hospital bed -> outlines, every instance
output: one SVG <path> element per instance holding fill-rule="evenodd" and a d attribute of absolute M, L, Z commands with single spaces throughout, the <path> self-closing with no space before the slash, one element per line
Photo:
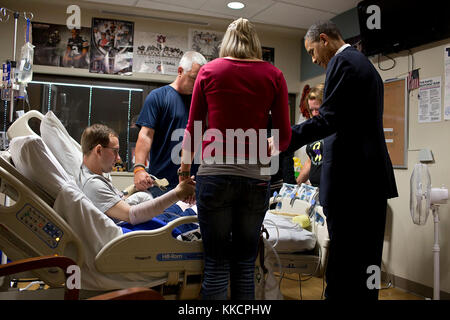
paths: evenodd
<path fill-rule="evenodd" d="M 184 242 L 172 237 L 172 230 L 182 224 L 196 222 L 196 217 L 185 217 L 172 221 L 162 228 L 146 231 L 135 231 L 124 234 L 114 222 L 96 208 L 79 189 L 44 141 L 29 128 L 28 121 L 33 115 L 41 120 L 41 136 L 45 136 L 42 124 L 47 120 L 36 112 L 32 112 L 15 122 L 7 133 L 10 138 L 15 137 L 10 144 L 10 152 L 5 151 L 0 154 L 0 191 L 10 199 L 10 204 L 0 205 L 0 249 L 13 261 L 33 257 L 53 255 L 66 256 L 74 260 L 81 270 L 81 296 L 88 297 L 99 292 L 139 286 L 177 289 L 176 299 L 192 299 L 198 296 L 203 263 L 201 241 Z M 56 268 L 46 268 L 33 273 L 52 288 L 61 287 L 65 280 L 64 272 Z M 61 145 L 71 142 L 66 131 L 61 139 L 61 134 L 53 132 L 51 136 Z M 59 156 L 67 156 L 60 148 Z"/>
<path fill-rule="evenodd" d="M 321 207 L 318 203 L 318 189 L 305 184 L 297 185 L 283 184 L 281 190 L 270 199 L 270 207 L 263 222 L 264 228 L 269 235 L 265 242 L 264 261 L 259 264 L 265 263 L 271 266 L 273 272 L 278 272 L 282 279 L 285 273 L 290 274 L 298 274 L 300 282 L 303 275 L 323 277 L 326 269 L 328 255 L 329 239 L 326 218 Z"/>
<path fill-rule="evenodd" d="M 20 143 L 13 142 L 10 151 L 0 153 L 0 191 L 14 202 L 11 206 L 0 206 L 0 248 L 12 260 L 48 255 L 60 255 L 72 258 L 81 268 L 81 293 L 86 296 L 109 290 L 139 286 L 151 287 L 160 286 L 163 290 L 177 288 L 176 299 L 195 299 L 199 292 L 203 262 L 201 241 L 183 242 L 172 237 L 172 230 L 181 224 L 197 222 L 196 217 L 184 217 L 171 222 L 163 228 L 146 231 L 135 231 L 124 234 L 112 221 L 94 207 L 90 201 L 72 184 L 82 158 L 79 144 L 71 138 L 59 120 L 50 112 L 44 116 L 34 109 L 15 121 L 7 132 L 9 139 L 22 137 Z M 284 272 L 321 275 L 326 265 L 326 254 L 328 243 L 325 220 L 320 207 L 314 206 L 314 215 L 310 204 L 305 206 L 304 200 L 298 199 L 283 206 L 283 210 L 269 210 L 264 226 L 270 230 L 270 221 L 276 220 L 274 216 L 290 220 L 294 215 L 309 214 L 312 224 L 308 242 L 301 238 L 293 248 L 280 250 L 286 243 L 278 230 L 271 230 L 269 240 L 276 238 L 275 250 L 267 250 L 266 258 L 273 262 L 276 271 L 280 270 Z M 61 287 L 65 278 L 64 273 L 54 268 L 35 271 L 35 275 L 52 287 Z M 31 130 L 27 122 L 33 117 L 41 120 L 41 138 Z M 12 161 L 11 151 L 21 154 L 13 156 L 19 161 Z M 282 197 L 270 200 L 274 202 L 287 201 Z M 282 211 L 290 206 L 290 214 Z M 292 233 L 298 233 L 299 229 L 294 227 Z"/>

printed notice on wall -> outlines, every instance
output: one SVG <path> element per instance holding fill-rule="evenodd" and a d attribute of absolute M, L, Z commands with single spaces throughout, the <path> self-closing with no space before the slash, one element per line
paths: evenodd
<path fill-rule="evenodd" d="M 444 57 L 445 77 L 444 98 L 444 119 L 446 120 L 450 120 L 450 46 L 445 48 L 444 49 Z"/>
<path fill-rule="evenodd" d="M 419 98 L 418 121 L 420 123 L 432 122 L 436 122 L 441 121 L 441 77 L 434 77 L 432 78 L 420 80 Z"/>

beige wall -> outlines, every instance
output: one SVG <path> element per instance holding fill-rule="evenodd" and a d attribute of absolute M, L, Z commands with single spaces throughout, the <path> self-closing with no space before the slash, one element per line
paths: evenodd
<path fill-rule="evenodd" d="M 66 25 L 67 16 L 66 9 L 69 4 L 78 4 L 81 9 L 81 26 L 90 28 L 92 17 L 112 18 L 122 20 L 135 22 L 135 32 L 145 31 L 187 35 L 190 28 L 225 31 L 227 26 L 232 20 L 179 14 L 173 14 L 142 9 L 135 10 L 124 7 L 108 5 L 83 3 L 79 1 L 59 0 L 3 0 L 1 5 L 12 10 L 33 12 L 34 16 L 33 21 Z M 304 34 L 304 30 L 256 24 L 257 29 L 262 45 L 275 48 L 275 65 L 284 73 L 288 86 L 289 93 L 295 93 L 299 92 L 300 66 L 300 49 L 301 39 Z M 34 72 L 106 78 L 110 79 L 119 78 L 128 80 L 169 82 L 173 81 L 174 77 L 163 75 L 136 73 L 131 76 L 105 75 L 94 74 L 84 69 L 76 69 L 42 66 L 35 65 Z M 0 62 L 11 58 L 12 54 L 14 27 L 14 20 L 12 16 L 7 23 L 0 23 L 0 39 L 2 39 L 2 46 L 0 46 Z M 208 22 L 209 26 L 183 23 L 169 22 L 123 15 L 106 15 L 100 12 L 105 9 L 112 11 L 159 17 L 164 18 Z M 20 19 L 18 30 L 18 37 L 17 52 L 20 53 L 20 49 L 24 42 L 25 19 Z"/>
<path fill-rule="evenodd" d="M 1 6 L 12 10 L 32 12 L 34 16 L 33 21 L 66 25 L 68 15 L 65 10 L 69 4 L 79 4 L 81 11 L 81 27 L 90 27 L 92 18 L 99 17 L 131 21 L 135 23 L 135 33 L 144 31 L 186 35 L 186 40 L 189 28 L 224 31 L 232 20 L 160 12 L 144 9 L 132 9 L 118 6 L 84 3 L 79 1 L 65 0 L 3 0 Z M 288 87 L 289 93 L 298 93 L 300 82 L 300 62 L 301 40 L 305 32 L 303 30 L 256 24 L 257 31 L 263 46 L 275 48 L 275 64 L 284 74 Z M 106 75 L 91 73 L 86 69 L 65 68 L 35 65 L 33 69 L 35 73 L 40 73 L 112 79 L 122 79 L 140 81 L 152 81 L 168 83 L 174 81 L 174 76 L 140 73 L 135 73 L 130 76 Z M 12 15 L 7 23 L 0 23 L 0 37 L 4 46 L 0 46 L 0 62 L 11 59 L 13 51 L 14 20 Z M 169 22 L 123 15 L 113 15 L 100 13 L 105 10 L 116 12 L 127 12 L 133 14 L 152 16 L 164 18 L 206 22 L 208 26 L 193 24 Z M 21 47 L 24 43 L 26 23 L 22 17 L 18 22 L 18 30 L 16 52 L 16 59 L 18 59 Z M 129 177 L 121 176 L 114 179 L 118 187 L 128 186 L 133 180 Z"/>
<path fill-rule="evenodd" d="M 388 201 L 391 209 L 387 224 L 383 260 L 388 272 L 400 277 L 432 287 L 433 283 L 433 263 L 432 250 L 434 233 L 431 214 L 425 226 L 417 226 L 412 223 L 409 211 L 409 181 L 413 166 L 417 162 L 418 152 L 414 150 L 426 147 L 431 149 L 435 158 L 435 163 L 429 165 L 433 186 L 450 186 L 450 122 L 445 121 L 427 124 L 418 124 L 417 117 L 418 104 L 417 99 L 418 90 L 414 90 L 410 95 L 409 114 L 409 135 L 408 170 L 396 169 L 395 173 L 400 197 Z M 289 92 L 298 94 L 297 101 L 298 106 L 299 94 L 305 84 L 314 85 L 325 80 L 324 75 L 300 83 L 300 53 L 301 39 L 305 31 L 285 28 L 256 25 L 263 45 L 275 48 L 275 65 L 282 70 L 287 81 Z M 187 33 L 189 28 L 198 28 L 222 31 L 231 20 L 208 18 L 187 15 L 159 13 L 157 14 L 171 18 L 184 18 L 189 17 L 209 22 L 211 26 L 201 26 L 122 16 L 103 15 L 99 12 L 104 6 L 92 5 L 86 6 L 80 5 L 82 13 L 82 26 L 90 26 L 92 16 L 114 18 L 135 22 L 135 31 L 145 31 L 175 33 Z M 58 1 L 44 0 L 39 1 L 3 0 L 2 5 L 11 9 L 32 11 L 35 16 L 34 21 L 65 24 L 67 15 L 64 8 L 77 2 L 62 0 Z M 420 67 L 420 78 L 441 76 L 444 82 L 444 46 L 450 44 L 449 40 L 413 49 L 415 67 Z M 448 204 L 440 207 L 441 281 L 441 289 L 450 293 L 450 232 L 450 214 Z M 6 23 L 0 23 L 0 38 L 2 42 L 0 49 L 0 62 L 10 58 L 12 50 L 13 20 Z M 122 76 L 90 74 L 87 70 L 35 66 L 34 71 L 38 72 L 95 77 L 120 78 Z M 390 71 L 379 71 L 383 79 L 406 76 L 408 69 L 408 57 L 406 53 L 391 56 L 396 60 L 396 66 Z M 174 78 L 170 76 L 143 74 L 134 74 L 126 79 L 141 81 L 155 81 L 170 82 Z M 24 42 L 23 30 L 25 25 L 22 20 L 19 26 L 18 51 Z M 382 68 L 390 67 L 391 61 L 381 59 Z M 138 10 L 139 14 L 155 15 L 156 13 L 148 10 Z M 108 6 L 108 9 L 127 10 L 123 8 Z M 374 64 L 377 68 L 377 61 L 373 60 Z M 354 182 L 346 182 L 350 185 Z"/>
<path fill-rule="evenodd" d="M 422 284 L 429 287 L 433 287 L 433 254 L 434 234 L 433 217 L 431 212 L 425 226 L 420 226 L 413 224 L 409 211 L 410 189 L 410 179 L 414 164 L 418 162 L 418 150 L 422 148 L 428 148 L 432 150 L 435 162 L 428 165 L 433 187 L 450 187 L 450 121 L 443 121 L 443 107 L 442 110 L 442 121 L 435 123 L 418 123 L 418 88 L 410 93 L 409 98 L 408 124 L 409 130 L 408 138 L 409 142 L 407 157 L 408 157 L 408 169 L 395 169 L 395 175 L 399 192 L 399 197 L 388 201 L 389 208 L 383 256 L 383 263 L 389 273 L 402 278 Z M 444 101 L 444 48 L 450 46 L 450 39 L 415 48 L 411 51 L 414 57 L 414 68 L 420 68 L 420 79 L 438 76 L 442 76 L 442 106 Z M 440 221 L 439 225 L 440 247 L 440 286 L 442 291 L 450 292 L 450 215 L 449 204 L 440 206 Z M 378 60 L 372 57 L 372 61 L 384 80 L 399 77 L 406 77 L 413 60 L 406 51 L 395 55 L 389 55 L 397 61 L 395 67 L 388 71 L 381 71 L 378 67 Z M 301 89 L 306 84 L 313 86 L 325 80 L 325 74 L 300 83 Z M 382 57 L 380 63 L 382 70 L 392 66 L 392 61 Z M 353 182 L 346 182 L 351 186 Z M 354 258 L 357 259 L 357 251 Z"/>

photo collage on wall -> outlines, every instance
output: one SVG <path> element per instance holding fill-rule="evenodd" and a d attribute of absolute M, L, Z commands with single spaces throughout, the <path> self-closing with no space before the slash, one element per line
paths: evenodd
<path fill-rule="evenodd" d="M 32 23 L 32 41 L 35 46 L 34 55 L 34 64 L 39 65 L 88 69 L 91 73 L 130 75 L 134 72 L 171 75 L 176 75 L 180 59 L 185 52 L 191 50 L 199 52 L 204 55 L 208 62 L 219 57 L 220 46 L 224 33 L 212 30 L 189 29 L 186 35 L 179 35 L 155 32 L 134 32 L 134 22 L 101 18 L 92 18 L 92 28 L 70 29 L 65 25 L 60 25 L 36 22 Z M 264 60 L 274 64 L 274 48 L 262 47 Z"/>

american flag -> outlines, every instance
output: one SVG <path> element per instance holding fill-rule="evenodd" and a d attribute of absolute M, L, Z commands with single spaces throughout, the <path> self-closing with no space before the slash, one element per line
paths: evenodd
<path fill-rule="evenodd" d="M 408 73 L 407 84 L 408 88 L 408 92 L 412 90 L 417 89 L 419 86 L 419 69 L 414 69 L 416 70 L 413 70 Z"/>

